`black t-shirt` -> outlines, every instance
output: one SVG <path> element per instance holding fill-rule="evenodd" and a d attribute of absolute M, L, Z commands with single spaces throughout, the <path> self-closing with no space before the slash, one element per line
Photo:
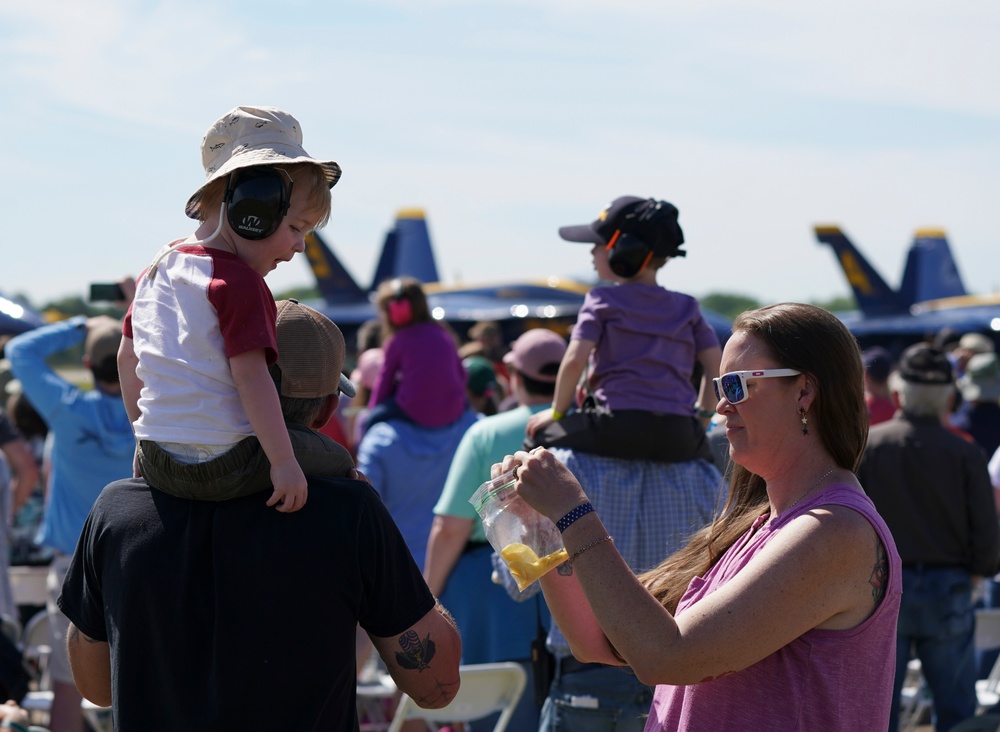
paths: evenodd
<path fill-rule="evenodd" d="M 377 636 L 390 637 L 408 629 L 434 607 L 434 600 L 392 519 L 369 484 L 345 479 L 310 479 L 307 506 L 288 515 L 265 506 L 267 492 L 225 502 L 202 502 L 174 498 L 133 479 L 114 482 L 104 490 L 88 518 L 59 600 L 60 608 L 85 635 L 110 642 L 116 731 L 324 730 L 350 732 L 359 728 L 356 717 L 355 624 Z"/>

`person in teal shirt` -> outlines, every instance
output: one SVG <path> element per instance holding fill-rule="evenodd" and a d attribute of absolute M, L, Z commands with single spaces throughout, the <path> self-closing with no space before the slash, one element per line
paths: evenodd
<path fill-rule="evenodd" d="M 441 495 L 434 509 L 435 514 L 428 541 L 424 575 L 432 592 L 449 608 L 462 632 L 464 664 L 510 661 L 521 662 L 530 678 L 509 729 L 538 729 L 538 710 L 532 697 L 531 641 L 537 636 L 538 624 L 549 626 L 549 611 L 539 595 L 523 603 L 513 602 L 501 585 L 491 582 L 493 549 L 487 541 L 480 518 L 469 501 L 476 488 L 490 478 L 490 466 L 520 449 L 528 419 L 534 414 L 550 406 L 559 366 L 566 349 L 566 340 L 550 330 L 540 328 L 527 331 L 518 338 L 503 359 L 509 371 L 511 391 L 517 398 L 517 408 L 481 419 L 468 429 L 458 446 Z M 492 729 L 493 720 L 471 724 L 471 732 Z"/>

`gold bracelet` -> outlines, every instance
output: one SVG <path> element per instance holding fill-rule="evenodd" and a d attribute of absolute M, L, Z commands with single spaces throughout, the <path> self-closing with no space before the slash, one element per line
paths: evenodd
<path fill-rule="evenodd" d="M 595 540 L 577 551 L 565 562 L 570 565 L 581 555 L 588 550 L 602 543 L 609 541 L 614 542 L 612 535 L 605 535 L 605 536 Z"/>

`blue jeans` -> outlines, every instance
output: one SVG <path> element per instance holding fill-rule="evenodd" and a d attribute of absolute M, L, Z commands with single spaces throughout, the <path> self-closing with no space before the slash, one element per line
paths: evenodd
<path fill-rule="evenodd" d="M 652 703 L 653 689 L 640 683 L 630 670 L 614 667 L 607 667 L 563 675 L 557 673 L 542 710 L 539 732 L 642 732 Z"/>
<path fill-rule="evenodd" d="M 976 671 L 974 648 L 975 617 L 972 602 L 971 575 L 966 571 L 955 568 L 904 568 L 902 572 L 903 591 L 897 631 L 896 669 L 893 702 L 889 729 L 894 732 L 898 727 L 900 694 L 908 660 L 914 655 L 920 659 L 923 673 L 933 697 L 934 725 L 937 732 L 945 732 L 976 713 L 977 701 L 975 689 Z"/>

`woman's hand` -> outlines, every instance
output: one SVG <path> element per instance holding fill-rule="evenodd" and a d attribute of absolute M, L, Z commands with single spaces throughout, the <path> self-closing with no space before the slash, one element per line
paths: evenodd
<path fill-rule="evenodd" d="M 588 501 L 587 497 L 579 483 L 570 471 L 550 452 L 539 446 L 530 452 L 519 451 L 513 455 L 506 456 L 502 463 L 494 464 L 491 469 L 491 477 L 496 477 L 502 473 L 516 468 L 516 491 L 531 507 L 554 522 L 556 522 L 572 509 Z"/>

